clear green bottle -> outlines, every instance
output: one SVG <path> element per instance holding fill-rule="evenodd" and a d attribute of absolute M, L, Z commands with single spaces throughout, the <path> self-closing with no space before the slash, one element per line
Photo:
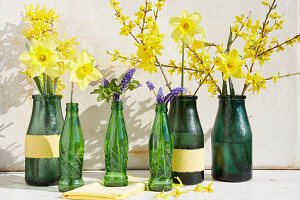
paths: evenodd
<path fill-rule="evenodd" d="M 151 175 L 148 183 L 150 190 L 155 191 L 168 191 L 172 189 L 172 178 L 171 173 L 172 165 L 172 161 L 173 143 L 172 136 L 169 131 L 167 116 L 167 108 L 165 103 L 156 104 L 156 113 L 152 129 L 152 132 L 149 141 L 149 153 L 150 171 Z"/>
<path fill-rule="evenodd" d="M 78 115 L 78 103 L 66 103 L 66 117 L 65 119 L 59 147 L 60 149 L 61 176 L 61 177 L 58 183 L 58 187 L 60 192 L 65 192 L 79 187 L 84 185 L 82 178 L 82 170 L 84 154 L 84 140 L 82 132 Z"/>
<path fill-rule="evenodd" d="M 61 132 L 63 124 L 63 117 L 61 109 L 61 96 L 56 95 L 50 96 L 37 95 L 33 95 L 33 108 L 30 122 L 25 139 L 25 180 L 27 184 L 37 186 L 47 186 L 54 183 L 58 181 L 60 177 L 60 173 L 59 150 L 59 136 Z"/>
<path fill-rule="evenodd" d="M 219 96 L 219 106 L 215 122 L 212 133 L 212 175 L 214 179 L 231 182 L 237 182 L 246 181 L 252 178 L 252 134 L 248 118 L 245 107 L 245 96 Z"/>
<path fill-rule="evenodd" d="M 124 186 L 128 186 L 127 166 L 128 152 L 128 138 L 125 125 L 123 114 L 123 105 L 122 101 L 112 101 L 111 114 L 106 135 L 105 142 L 105 163 L 106 171 L 104 179 L 104 185 L 112 187 Z"/>
<path fill-rule="evenodd" d="M 179 177 L 184 185 L 190 185 L 197 184 L 203 181 L 204 179 L 205 160 L 204 157 L 204 138 L 203 133 L 198 114 L 196 104 L 197 96 L 186 95 L 184 96 L 176 96 L 171 102 L 168 118 L 169 126 L 170 131 L 172 135 L 174 143 L 173 157 L 172 168 L 172 175 L 174 183 L 178 183 L 178 180 L 174 177 Z"/>

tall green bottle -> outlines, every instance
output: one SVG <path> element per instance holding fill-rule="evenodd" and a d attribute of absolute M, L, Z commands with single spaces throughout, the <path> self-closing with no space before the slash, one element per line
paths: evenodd
<path fill-rule="evenodd" d="M 61 177 L 58 183 L 58 187 L 60 192 L 64 192 L 83 186 L 84 184 L 82 177 L 82 170 L 84 154 L 84 140 L 82 132 L 78 115 L 78 103 L 66 103 L 66 117 L 65 119 L 59 146 L 60 152 L 61 173 Z"/>
<path fill-rule="evenodd" d="M 50 96 L 37 95 L 33 95 L 33 108 L 30 122 L 25 139 L 25 179 L 26 183 L 30 185 L 41 186 L 47 186 L 54 183 L 59 180 L 60 176 L 59 147 L 59 139 L 61 132 L 63 124 L 63 117 L 61 109 L 61 96 L 56 95 Z"/>
<path fill-rule="evenodd" d="M 149 153 L 150 171 L 151 175 L 149 181 L 149 186 L 150 190 L 157 191 L 168 191 L 172 189 L 172 179 L 171 175 L 172 163 L 172 159 L 173 143 L 172 136 L 170 133 L 168 125 L 166 103 L 160 103 L 156 105 L 156 112 L 155 119 L 153 124 L 152 131 L 149 141 Z"/>
<path fill-rule="evenodd" d="M 104 185 L 112 187 L 127 186 L 128 184 L 127 168 L 128 150 L 128 138 L 125 125 L 123 114 L 123 105 L 122 101 L 112 101 L 111 114 L 106 135 L 105 142 L 105 163 L 106 171 L 104 179 Z"/>
<path fill-rule="evenodd" d="M 197 96 L 185 95 L 187 96 L 176 96 L 171 102 L 170 109 L 168 117 L 169 121 L 169 128 L 173 138 L 174 144 L 172 167 L 172 175 L 174 183 L 178 183 L 177 179 L 174 178 L 178 176 L 185 185 L 191 185 L 199 183 L 204 180 L 204 170 L 205 166 L 204 153 L 204 140 L 203 133 L 198 114 L 196 104 Z"/>
<path fill-rule="evenodd" d="M 231 182 L 237 182 L 246 181 L 252 178 L 252 134 L 248 118 L 245 107 L 245 96 L 219 96 L 219 106 L 215 122 L 212 133 L 212 175 L 214 179 Z"/>

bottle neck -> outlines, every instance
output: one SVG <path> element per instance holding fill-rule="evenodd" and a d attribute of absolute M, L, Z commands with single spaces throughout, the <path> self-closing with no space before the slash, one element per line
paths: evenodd
<path fill-rule="evenodd" d="M 79 109 L 78 108 L 78 103 L 67 103 L 66 106 L 66 113 L 69 114 L 78 114 Z"/>
<path fill-rule="evenodd" d="M 112 104 L 111 109 L 114 111 L 122 111 L 123 109 L 123 102 L 121 101 L 113 101 Z"/>
<path fill-rule="evenodd" d="M 167 112 L 167 108 L 166 103 L 157 103 L 156 106 L 156 111 L 155 109 L 156 113 L 161 112 Z"/>

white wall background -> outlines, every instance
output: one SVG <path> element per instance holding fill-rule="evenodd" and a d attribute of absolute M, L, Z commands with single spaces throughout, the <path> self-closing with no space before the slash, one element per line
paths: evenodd
<path fill-rule="evenodd" d="M 36 3 L 45 4 L 48 9 L 52 8 L 56 9 L 63 22 L 59 24 L 59 35 L 66 33 L 69 37 L 78 36 L 79 50 L 86 49 L 95 57 L 105 77 L 111 78 L 120 75 L 130 67 L 126 64 L 110 63 L 110 56 L 106 54 L 106 50 L 120 49 L 129 54 L 136 50 L 130 37 L 119 36 L 120 25 L 114 18 L 113 10 L 109 6 L 108 0 L 67 0 L 63 1 L 55 0 L 38 1 L 12 0 L 0 0 L 0 146 L 0 170 L 24 170 L 24 137 L 29 123 L 32 106 L 31 94 L 37 93 L 32 83 L 28 83 L 24 75 L 19 73 L 25 67 L 17 61 L 19 56 L 25 49 L 25 39 L 21 33 L 23 24 L 24 8 L 25 3 Z M 252 128 L 254 140 L 254 168 L 265 168 L 288 169 L 300 168 L 300 86 L 299 76 L 281 80 L 275 84 L 270 81 L 267 85 L 267 90 L 262 90 L 260 95 L 248 95 L 246 101 L 247 109 Z M 168 35 L 164 40 L 165 49 L 161 60 L 168 62 L 169 58 L 180 60 L 179 50 L 169 36 L 173 30 L 168 24 L 169 17 L 178 16 L 183 6 L 189 12 L 199 11 L 202 16 L 201 26 L 205 27 L 208 41 L 226 43 L 229 27 L 235 20 L 235 16 L 252 11 L 252 18 L 263 20 L 266 8 L 261 5 L 261 0 L 184 0 L 168 0 L 159 18 L 159 24 L 162 32 Z M 124 111 L 130 143 L 128 168 L 148 168 L 147 144 L 154 116 L 154 99 L 146 87 L 127 95 Z M 93 82 L 86 91 L 82 92 L 77 88 L 75 92 L 75 99 L 80 105 L 80 117 L 86 145 L 84 165 L 86 169 L 104 169 L 104 138 L 110 113 L 110 105 L 96 102 L 96 96 L 88 95 L 99 82 Z M 217 109 L 218 103 L 217 97 L 211 98 L 205 85 L 199 92 L 198 109 L 205 135 L 206 155 L 206 167 L 210 168 L 211 163 L 210 142 L 210 135 Z M 279 70 L 282 74 L 300 71 L 299 60 L 299 43 L 292 48 L 288 47 L 286 51 L 277 54 L 264 65 L 264 77 L 276 74 Z M 280 41 L 299 32 L 298 0 L 278 1 L 278 13 L 284 13 L 284 22 L 283 31 L 277 34 Z M 135 77 L 143 82 L 149 79 L 153 81 L 158 85 L 165 85 L 160 73 L 152 74 L 138 70 Z M 132 16 L 134 12 L 143 1 L 137 0 L 121 0 L 121 6 L 125 13 Z M 66 75 L 63 81 L 68 87 L 63 91 L 64 97 L 62 102 L 64 114 L 65 104 L 69 99 L 70 84 Z M 172 81 L 173 86 L 179 85 L 179 76 L 173 76 Z M 194 91 L 196 83 L 191 82 L 186 85 Z"/>

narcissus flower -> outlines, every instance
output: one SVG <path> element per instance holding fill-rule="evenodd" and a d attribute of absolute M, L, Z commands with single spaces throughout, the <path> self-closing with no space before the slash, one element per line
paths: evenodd
<path fill-rule="evenodd" d="M 95 81 L 103 77 L 101 73 L 98 69 L 94 68 L 95 62 L 95 58 L 91 55 L 89 54 L 87 50 L 82 50 L 78 56 L 79 57 L 71 57 L 66 63 L 67 68 L 70 72 L 70 81 L 77 83 L 80 89 L 83 90 L 87 88 L 89 83 L 89 80 L 94 81 Z"/>
<path fill-rule="evenodd" d="M 223 78 L 225 81 L 231 76 L 233 76 L 235 78 L 243 78 L 243 73 L 242 68 L 243 64 L 244 66 L 245 60 L 241 59 L 239 59 L 239 55 L 238 50 L 234 49 L 233 50 L 228 53 L 229 54 L 221 53 L 220 52 L 219 59 L 220 57 L 220 62 L 216 62 L 216 69 L 222 72 L 223 72 Z"/>
<path fill-rule="evenodd" d="M 192 45 L 194 40 L 194 35 L 197 34 L 202 33 L 204 36 L 204 30 L 197 24 L 199 24 L 201 20 L 201 16 L 199 13 L 195 12 L 191 14 L 188 14 L 186 10 L 182 9 L 180 17 L 174 17 L 170 18 L 169 23 L 175 30 L 172 33 L 171 37 L 176 41 L 180 39 L 184 41 L 187 45 Z"/>
<path fill-rule="evenodd" d="M 24 64 L 30 68 L 31 77 L 33 78 L 37 76 L 39 76 L 43 73 L 45 73 L 50 76 L 53 77 L 57 77 L 59 74 L 59 69 L 58 62 L 63 61 L 64 57 L 61 53 L 57 51 L 57 42 L 53 39 L 48 39 L 43 42 L 42 43 L 34 39 L 31 39 L 31 42 L 29 50 L 21 54 L 20 59 L 19 57 L 20 62 Z"/>

